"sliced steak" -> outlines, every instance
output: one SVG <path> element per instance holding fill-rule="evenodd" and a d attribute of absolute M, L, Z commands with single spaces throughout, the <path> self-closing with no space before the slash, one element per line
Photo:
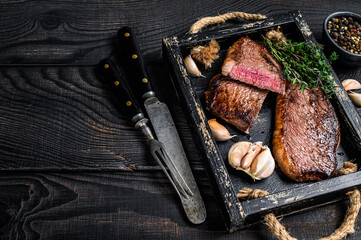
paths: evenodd
<path fill-rule="evenodd" d="M 206 108 L 214 114 L 225 121 L 230 123 L 245 133 L 248 133 L 252 123 L 258 115 L 268 91 L 257 88 L 234 80 L 219 73 L 218 75 L 214 76 L 210 82 L 208 90 L 205 93 Z"/>
<path fill-rule="evenodd" d="M 236 42 L 228 49 L 226 57 L 222 67 L 222 74 L 243 82 L 257 87 L 262 89 L 266 89 L 278 93 L 284 93 L 285 89 L 285 82 L 282 69 L 275 59 L 271 55 L 267 49 L 259 43 L 250 39 L 249 37 L 243 37 Z"/>
<path fill-rule="evenodd" d="M 336 151 L 338 147 L 340 139 L 340 129 L 337 117 L 333 107 L 321 89 L 304 90 L 303 92 L 293 85 L 287 82 L 285 95 L 277 95 L 275 128 L 273 136 L 273 152 L 276 160 L 282 171 L 291 179 L 299 182 L 304 181 L 317 181 L 329 178 L 334 174 L 337 166 Z"/>

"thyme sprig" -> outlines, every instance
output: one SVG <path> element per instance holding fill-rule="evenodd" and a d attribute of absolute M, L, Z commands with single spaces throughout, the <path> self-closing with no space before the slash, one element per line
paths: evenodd
<path fill-rule="evenodd" d="M 336 79 L 332 78 L 330 66 L 327 62 L 324 55 L 320 53 L 321 45 L 316 45 L 310 42 L 295 42 L 288 40 L 285 42 L 274 42 L 264 36 L 264 45 L 267 46 L 274 58 L 283 65 L 284 74 L 291 83 L 297 85 L 301 90 L 315 88 L 321 88 L 329 98 L 331 97 L 335 88 L 334 82 Z M 330 64 L 338 58 L 337 54 L 334 51 L 329 58 L 329 62 Z"/>

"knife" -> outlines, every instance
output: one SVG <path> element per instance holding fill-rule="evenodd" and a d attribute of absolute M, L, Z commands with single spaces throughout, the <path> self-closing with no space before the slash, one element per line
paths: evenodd
<path fill-rule="evenodd" d="M 194 178 L 173 120 L 168 108 L 165 104 L 159 101 L 154 92 L 150 83 L 150 79 L 146 70 L 144 62 L 136 40 L 135 36 L 130 27 L 127 26 L 122 28 L 118 31 L 118 39 L 121 44 L 121 47 L 125 50 L 126 56 L 131 63 L 135 77 L 134 81 L 138 91 L 141 91 L 145 109 L 149 117 L 158 140 L 164 144 L 165 149 L 174 163 L 194 195 L 188 199 L 181 198 L 182 203 L 187 216 L 190 221 L 195 224 L 199 224 L 205 221 L 206 215 L 205 206 Z"/>

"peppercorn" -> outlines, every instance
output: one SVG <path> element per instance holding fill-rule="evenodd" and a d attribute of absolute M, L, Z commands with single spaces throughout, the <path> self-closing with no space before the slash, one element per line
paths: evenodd
<path fill-rule="evenodd" d="M 332 35 L 333 38 L 335 38 L 339 37 L 339 34 L 337 32 L 333 32 Z"/>

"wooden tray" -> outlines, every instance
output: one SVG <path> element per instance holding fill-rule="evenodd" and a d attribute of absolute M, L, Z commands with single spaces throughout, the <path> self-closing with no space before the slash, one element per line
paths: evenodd
<path fill-rule="evenodd" d="M 163 54 L 169 66 L 173 83 L 185 110 L 197 145 L 203 159 L 203 163 L 221 207 L 227 228 L 231 232 L 261 221 L 265 215 L 271 212 L 277 215 L 285 215 L 342 199 L 346 192 L 361 185 L 361 171 L 351 174 L 313 183 L 295 183 L 290 180 L 276 167 L 275 173 L 265 180 L 255 182 L 243 173 L 235 170 L 229 166 L 227 158 L 228 151 L 234 142 L 230 141 L 220 143 L 216 143 L 210 131 L 207 120 L 215 117 L 203 109 L 204 103 L 204 92 L 207 88 L 210 80 L 216 74 L 221 72 L 221 67 L 227 48 L 242 36 L 248 35 L 257 40 L 268 31 L 279 26 L 289 39 L 297 41 L 309 41 L 317 43 L 307 24 L 303 19 L 301 12 L 291 12 L 286 15 L 282 15 L 260 21 L 228 24 L 193 35 L 186 34 L 179 36 L 163 39 Z M 342 162 L 357 158 L 360 163 L 361 149 L 361 120 L 352 103 L 342 87 L 338 87 L 332 101 L 341 124 L 341 143 L 337 152 L 338 168 L 343 166 Z M 207 78 L 193 78 L 189 76 L 185 68 L 183 60 L 191 47 L 215 38 L 221 44 L 220 57 L 210 69 L 201 71 Z M 269 93 L 258 117 L 252 125 L 249 135 L 245 135 L 229 124 L 222 122 L 228 129 L 232 135 L 237 133 L 240 141 L 261 141 L 269 147 L 272 143 L 272 134 L 273 130 L 276 94 Z M 245 187 L 270 191 L 270 196 L 241 202 L 237 199 L 236 192 Z M 337 85 L 341 86 L 336 74 L 332 71 Z"/>

